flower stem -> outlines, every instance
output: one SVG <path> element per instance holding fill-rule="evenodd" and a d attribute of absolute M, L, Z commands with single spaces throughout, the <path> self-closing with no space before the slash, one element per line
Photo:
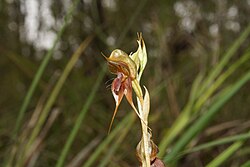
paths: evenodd
<path fill-rule="evenodd" d="M 150 141 L 150 136 L 148 134 L 148 123 L 149 105 L 149 96 L 147 90 L 146 93 L 145 97 L 142 104 L 142 101 L 138 98 L 137 97 L 137 102 L 140 115 L 144 119 L 139 121 L 141 121 L 142 132 L 141 149 L 141 153 L 143 153 L 142 160 L 141 158 L 142 167 L 150 167 L 150 157 L 151 149 L 149 145 Z"/>

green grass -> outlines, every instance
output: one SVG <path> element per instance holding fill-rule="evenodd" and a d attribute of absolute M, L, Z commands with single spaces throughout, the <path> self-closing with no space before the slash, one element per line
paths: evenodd
<path fill-rule="evenodd" d="M 177 94 L 177 98 L 186 100 L 181 101 L 183 108 L 178 116 L 173 118 L 166 118 L 172 115 L 165 103 L 167 101 L 165 92 L 166 84 L 164 76 L 150 76 L 154 70 L 157 71 L 158 66 L 163 58 L 155 56 L 153 51 L 149 54 L 149 68 L 145 69 L 146 74 L 142 84 L 150 85 L 151 101 L 157 103 L 152 105 L 157 108 L 151 108 L 150 114 L 152 119 L 149 125 L 153 127 L 153 132 L 157 129 L 153 135 L 158 141 L 160 151 L 158 156 L 171 167 L 178 166 L 182 158 L 198 151 L 211 150 L 226 144 L 232 144 L 224 148 L 222 152 L 217 155 L 206 164 L 207 167 L 220 166 L 231 161 L 231 157 L 243 148 L 246 140 L 250 137 L 249 132 L 241 132 L 232 136 L 213 138 L 206 143 L 199 143 L 199 145 L 193 145 L 192 141 L 197 141 L 207 127 L 212 124 L 217 115 L 222 112 L 225 106 L 231 102 L 231 99 L 239 93 L 241 88 L 249 84 L 250 76 L 249 66 L 250 54 L 249 41 L 250 25 L 248 25 L 239 36 L 221 55 L 217 63 L 205 72 L 198 72 L 197 76 L 192 76 L 190 92 L 186 97 L 182 98 L 183 94 Z M 123 156 L 123 152 L 130 150 L 132 159 L 136 159 L 135 154 L 131 149 L 136 147 L 137 140 L 132 143 L 125 143 L 128 137 L 136 139 L 140 134 L 134 130 L 135 123 L 138 119 L 133 112 L 128 112 L 107 136 L 107 131 L 102 132 L 104 122 L 108 124 L 109 119 L 111 116 L 111 110 L 107 115 L 106 111 L 112 107 L 113 103 L 111 94 L 108 100 L 98 96 L 99 91 L 101 95 L 107 94 L 108 90 L 100 90 L 104 78 L 107 73 L 107 66 L 101 56 L 91 55 L 92 57 L 87 60 L 83 58 L 85 65 L 91 64 L 92 58 L 98 57 L 98 62 L 90 69 L 85 69 L 88 76 L 84 76 L 81 71 L 78 80 L 83 85 L 81 89 L 87 92 L 75 92 L 86 95 L 86 101 L 80 101 L 79 111 L 76 111 L 76 118 L 72 116 L 71 122 L 64 125 L 60 125 L 60 127 L 68 127 L 67 131 L 62 130 L 64 134 L 56 134 L 58 127 L 54 127 L 53 131 L 46 139 L 41 142 L 41 146 L 34 153 L 38 152 L 39 162 L 45 166 L 49 158 L 48 166 L 63 167 L 79 151 L 79 147 L 84 148 L 88 146 L 80 143 L 91 143 L 92 137 L 85 134 L 95 135 L 99 132 L 102 139 L 98 144 L 85 158 L 81 166 L 86 167 L 97 166 L 102 167 L 116 165 L 119 163 L 119 158 Z M 28 111 L 42 77 L 47 69 L 53 55 L 56 51 L 56 46 L 64 36 L 65 29 L 70 25 L 73 13 L 78 13 L 77 5 L 81 1 L 75 0 L 67 12 L 63 23 L 51 48 L 44 57 L 36 73 L 28 71 L 34 68 L 26 68 L 27 62 L 23 61 L 17 56 L 8 56 L 12 63 L 17 65 L 30 77 L 34 77 L 30 86 L 23 100 L 14 125 L 14 130 L 11 134 L 14 141 L 11 146 L 11 152 L 4 157 L 6 160 L 4 167 L 23 166 L 27 162 L 32 155 L 35 144 L 39 140 L 54 105 L 60 103 L 58 99 L 64 88 L 70 88 L 67 93 L 72 96 L 77 96 L 74 91 L 75 85 L 65 85 L 65 83 L 70 76 L 73 69 L 81 54 L 88 48 L 92 49 L 91 45 L 99 46 L 98 39 L 101 41 L 105 48 L 111 52 L 114 46 L 110 46 L 106 43 L 107 33 L 113 35 L 111 31 L 97 25 L 93 29 L 95 36 L 89 35 L 82 43 L 70 58 L 62 68 L 62 73 L 56 82 L 53 86 L 42 104 L 38 101 L 36 107 L 41 107 L 41 112 L 34 126 L 30 129 L 21 129 L 21 127 L 26 127 L 28 121 L 24 119 L 26 115 L 29 120 L 29 113 L 25 113 Z M 114 35 L 119 36 L 115 42 L 115 47 L 121 49 L 132 46 L 130 43 L 135 44 L 135 41 L 127 43 L 126 39 L 129 38 L 137 24 L 145 20 L 138 20 L 140 14 L 150 12 L 146 10 L 150 2 L 146 0 L 142 0 L 130 11 L 134 12 L 126 12 L 129 16 L 119 33 Z M 79 134 L 81 128 L 84 124 L 88 124 L 85 116 L 90 116 L 95 123 L 100 123 L 94 127 L 89 127 L 83 133 Z M 156 43 L 152 37 L 154 33 L 144 39 L 149 52 L 152 49 L 146 44 L 151 42 L 151 48 Z M 99 12 L 96 0 L 92 17 L 99 17 L 98 12 Z M 156 20 L 152 27 L 152 32 L 158 31 L 159 26 L 155 17 L 150 19 Z M 57 143 L 57 137 L 63 137 L 65 141 L 58 140 L 63 146 L 53 148 L 53 144 Z M 179 73 L 174 71 L 171 78 L 177 78 Z M 182 88 L 178 87 L 178 92 L 186 91 L 187 87 Z M 76 102 L 69 100 L 69 103 L 73 109 Z M 94 104 L 95 99 L 101 99 L 101 104 Z M 241 167 L 245 167 L 249 166 L 250 162 L 246 161 Z M 170 127 L 166 121 L 175 119 Z M 103 114 L 95 116 L 96 109 Z M 120 166 L 129 166 L 131 162 L 125 163 Z M 93 105 L 93 113 L 90 113 L 90 109 Z M 125 149 L 120 147 L 127 144 Z M 157 77 L 163 79 L 158 82 Z M 4 141 L 0 146 L 4 148 Z M 49 84 L 43 83 L 42 85 L 48 86 Z M 1 135 L 5 131 L 1 129 Z M 242 107 L 238 106 L 239 112 Z M 161 74 L 164 75 L 165 68 Z M 159 49 L 157 44 L 156 50 Z M 142 31 L 138 28 L 138 32 Z M 184 81 L 180 78 L 180 82 Z M 87 84 L 88 88 L 84 88 Z M 159 104 L 165 107 L 158 106 Z"/>
<path fill-rule="evenodd" d="M 229 143 L 236 141 L 245 140 L 249 138 L 250 138 L 250 134 L 249 132 L 247 133 L 241 134 L 227 137 L 218 139 L 219 140 L 216 140 L 206 143 L 199 145 L 194 147 L 189 150 L 185 151 L 185 155 L 187 153 L 190 153 L 200 151 L 206 149 L 210 149 L 212 147 Z"/>
<path fill-rule="evenodd" d="M 95 97 L 102 80 L 104 76 L 106 69 L 105 71 L 106 67 L 107 66 L 103 66 L 94 86 L 93 87 L 88 99 L 87 100 L 79 114 L 74 126 L 71 131 L 69 136 L 61 153 L 57 162 L 56 167 L 60 167 L 63 166 L 64 162 L 68 152 L 69 152 L 71 146 L 78 132 L 80 127 L 82 124 L 83 119 L 84 119 L 86 114 L 88 110 L 91 105 L 92 102 Z"/>
<path fill-rule="evenodd" d="M 250 71 L 247 73 L 235 83 L 231 86 L 229 86 L 222 91 L 214 100 L 210 106 L 204 114 L 192 124 L 190 128 L 186 131 L 176 143 L 169 154 L 164 157 L 164 161 L 167 162 L 174 162 L 174 158 L 178 156 L 188 143 L 198 134 L 203 130 L 212 119 L 220 110 L 223 105 L 239 90 L 242 86 L 250 80 Z"/>
<path fill-rule="evenodd" d="M 80 0 L 75 0 L 69 10 L 65 16 L 64 21 L 64 23 L 61 28 L 60 31 L 58 31 L 57 35 L 52 47 L 51 48 L 44 57 L 44 58 L 36 73 L 29 89 L 25 97 L 19 112 L 16 123 L 14 131 L 14 139 L 17 134 L 20 127 L 25 113 L 27 109 L 33 95 L 42 76 L 53 54 L 55 50 L 55 48 L 57 44 L 60 40 L 67 26 L 70 22 L 70 18 L 71 18 L 76 6 Z"/>
<path fill-rule="evenodd" d="M 212 69 L 207 77 L 202 79 L 201 75 L 199 75 L 194 83 L 189 100 L 186 105 L 182 113 L 178 117 L 172 126 L 165 134 L 161 141 L 159 146 L 160 150 L 166 150 L 166 149 L 171 143 L 181 132 L 190 122 L 193 118 L 195 116 L 201 111 L 203 105 L 211 98 L 213 94 L 225 81 L 225 80 L 243 64 L 249 59 L 249 49 L 246 53 L 242 58 L 231 65 L 227 71 L 220 74 L 222 70 L 227 64 L 229 60 L 236 52 L 244 41 L 246 40 L 249 35 L 250 31 L 250 24 L 246 29 L 222 57 L 222 60 L 214 67 Z M 164 155 L 164 151 L 159 154 L 160 157 Z"/>

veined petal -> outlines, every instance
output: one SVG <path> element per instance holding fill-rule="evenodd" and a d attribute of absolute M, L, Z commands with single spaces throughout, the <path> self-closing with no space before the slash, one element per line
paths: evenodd
<path fill-rule="evenodd" d="M 137 111 L 133 103 L 132 94 L 132 83 L 130 78 L 127 78 L 124 82 L 125 89 L 124 92 L 125 95 L 127 100 L 132 107 L 133 109 Z"/>
<path fill-rule="evenodd" d="M 116 105 L 111 121 L 109 127 L 108 133 L 110 132 L 114 119 L 118 110 L 118 108 L 121 102 L 124 95 L 125 86 L 122 83 L 123 77 L 122 79 L 122 74 L 119 74 L 117 78 L 115 78 L 112 84 L 112 88 L 111 86 L 113 96 L 115 100 Z"/>
<path fill-rule="evenodd" d="M 130 70 L 129 68 L 125 63 L 120 61 L 116 61 L 108 59 L 108 64 L 109 70 L 110 72 L 115 74 L 119 73 L 123 73 L 124 75 L 128 76 L 132 75 L 130 74 Z"/>
<path fill-rule="evenodd" d="M 135 62 L 129 57 L 126 53 L 119 49 L 115 49 L 107 59 L 107 57 L 103 55 L 106 59 L 108 62 L 110 71 L 113 73 L 121 72 L 125 75 L 131 78 L 131 79 L 135 79 L 137 76 L 137 71 Z"/>

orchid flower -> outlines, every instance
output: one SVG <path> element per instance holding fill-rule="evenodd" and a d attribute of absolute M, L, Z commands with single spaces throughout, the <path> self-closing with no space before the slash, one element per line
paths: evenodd
<path fill-rule="evenodd" d="M 114 119 L 124 95 L 129 103 L 140 119 L 141 123 L 142 131 L 142 136 L 141 140 L 138 144 L 136 154 L 140 162 L 142 167 L 164 167 L 164 165 L 160 159 L 156 156 L 158 152 L 158 147 L 156 146 L 151 138 L 152 134 L 151 135 L 152 130 L 148 126 L 148 118 L 150 107 L 150 99 L 149 92 L 144 85 L 145 92 L 144 99 L 141 87 L 139 82 L 147 62 L 147 56 L 146 47 L 141 33 L 138 33 L 138 48 L 136 52 L 129 55 L 123 51 L 119 49 L 114 50 L 109 57 L 104 56 L 107 61 L 110 72 L 116 75 L 116 77 L 112 83 L 111 90 L 116 104 L 115 108 L 109 128 L 109 132 L 110 132 Z M 133 102 L 132 95 L 133 89 L 136 95 L 138 111 Z"/>
<path fill-rule="evenodd" d="M 111 128 L 116 114 L 118 110 L 118 108 L 124 96 L 124 94 L 126 98 L 129 103 L 140 119 L 141 117 L 139 113 L 134 105 L 132 97 L 132 85 L 134 85 L 134 89 L 137 95 L 138 96 L 142 98 L 142 93 L 141 88 L 137 79 L 138 74 L 137 73 L 137 67 L 135 63 L 128 55 L 128 54 L 123 51 L 119 49 L 115 49 L 111 54 L 110 57 L 103 56 L 106 58 L 110 72 L 117 75 L 117 77 L 113 80 L 111 88 L 114 99 L 115 99 L 116 105 L 109 128 L 109 133 Z"/>

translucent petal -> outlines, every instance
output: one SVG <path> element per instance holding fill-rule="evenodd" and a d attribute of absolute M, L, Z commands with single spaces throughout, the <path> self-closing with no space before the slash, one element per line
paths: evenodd
<path fill-rule="evenodd" d="M 124 95 L 124 92 L 125 88 L 123 84 L 122 83 L 123 78 L 122 78 L 123 76 L 118 75 L 118 77 L 114 79 L 113 83 L 112 84 L 112 88 L 111 86 L 113 96 L 115 100 L 116 106 L 111 120 L 108 132 L 109 133 L 111 129 L 114 119 L 118 110 L 118 108 L 121 102 Z"/>

